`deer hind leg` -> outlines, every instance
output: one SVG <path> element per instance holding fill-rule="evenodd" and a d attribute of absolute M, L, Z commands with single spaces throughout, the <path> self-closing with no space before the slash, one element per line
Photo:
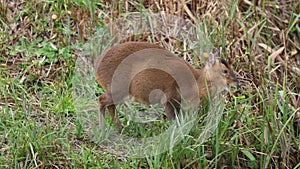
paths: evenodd
<path fill-rule="evenodd" d="M 110 105 L 107 107 L 109 111 L 110 115 L 111 116 L 113 121 L 119 130 L 120 129 L 122 128 L 122 126 L 117 116 L 116 115 L 116 108 L 114 104 Z"/>
<path fill-rule="evenodd" d="M 99 98 L 98 101 L 100 111 L 99 118 L 99 126 L 102 127 L 105 123 L 104 116 L 105 118 L 105 109 L 107 108 L 109 111 L 110 115 L 112 118 L 112 119 L 118 128 L 122 127 L 121 126 L 121 125 L 118 118 L 115 115 L 115 106 L 112 99 L 110 94 L 104 93 L 106 94 L 102 94 Z"/>

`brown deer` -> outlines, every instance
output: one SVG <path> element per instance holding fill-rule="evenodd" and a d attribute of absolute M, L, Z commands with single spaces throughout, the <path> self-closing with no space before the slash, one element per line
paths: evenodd
<path fill-rule="evenodd" d="M 226 89 L 228 85 L 235 83 L 238 88 L 240 84 L 232 70 L 226 61 L 213 54 L 209 54 L 203 69 L 196 69 L 184 60 L 176 56 L 176 55 L 157 45 L 145 42 L 126 42 L 111 48 L 101 55 L 95 62 L 96 80 L 107 91 L 100 96 L 98 102 L 99 103 L 100 115 L 104 117 L 106 107 L 107 108 L 114 122 L 118 128 L 122 128 L 119 120 L 116 116 L 116 106 L 128 96 L 132 97 L 138 102 L 146 104 L 159 104 L 164 106 L 168 119 L 173 119 L 178 111 L 182 108 L 183 100 L 187 100 L 188 103 L 196 102 L 199 106 L 200 99 L 212 95 L 218 94 Z"/>

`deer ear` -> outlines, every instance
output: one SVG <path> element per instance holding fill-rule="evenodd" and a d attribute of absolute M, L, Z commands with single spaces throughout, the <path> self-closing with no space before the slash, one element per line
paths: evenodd
<path fill-rule="evenodd" d="M 212 67 L 215 63 L 216 61 L 216 57 L 217 53 L 212 54 L 214 53 L 210 53 L 208 56 L 206 64 L 208 67 Z"/>

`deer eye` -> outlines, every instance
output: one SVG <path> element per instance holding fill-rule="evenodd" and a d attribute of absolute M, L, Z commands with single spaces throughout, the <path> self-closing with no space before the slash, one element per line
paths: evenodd
<path fill-rule="evenodd" d="M 226 75 L 228 72 L 227 70 L 222 70 L 222 73 Z"/>

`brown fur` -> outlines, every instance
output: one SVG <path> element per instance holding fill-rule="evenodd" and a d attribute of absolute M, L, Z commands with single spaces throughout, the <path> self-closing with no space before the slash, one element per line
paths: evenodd
<path fill-rule="evenodd" d="M 181 94 L 179 87 L 181 83 L 185 84 L 185 77 L 188 77 L 187 71 L 195 81 L 195 85 L 187 86 L 187 88 L 181 88 L 191 94 L 196 93 L 198 97 L 206 97 L 208 91 L 212 94 L 218 93 L 225 89 L 228 84 L 234 82 L 238 84 L 238 82 L 234 74 L 225 61 L 219 59 L 215 59 L 215 56 L 210 56 L 206 65 L 203 69 L 196 69 L 182 59 L 161 47 L 160 46 L 144 42 L 127 42 L 111 48 L 97 59 L 95 63 L 96 75 L 96 80 L 107 92 L 99 97 L 99 106 L 101 114 L 104 116 L 105 108 L 108 108 L 110 114 L 118 128 L 122 127 L 117 117 L 115 117 L 115 105 L 122 101 L 126 96 L 131 96 L 137 101 L 146 104 L 155 104 L 157 103 L 165 106 L 165 110 L 169 119 L 173 119 L 175 115 L 174 112 L 180 110 L 180 102 L 182 101 Z M 134 56 L 136 53 L 143 56 L 136 57 L 128 64 L 123 64 L 129 57 L 127 56 Z M 129 81 L 128 92 L 122 87 L 126 85 L 126 81 Z M 116 82 L 112 80 L 115 74 L 119 75 Z M 123 69 L 118 73 L 121 64 L 125 65 Z M 180 77 L 179 81 L 173 77 Z M 149 66 L 146 70 L 141 68 Z M 158 89 L 160 92 L 152 92 Z M 157 65 L 163 69 L 156 68 Z M 226 70 L 227 74 L 224 74 L 224 70 Z M 208 85 L 209 90 L 205 89 Z M 144 53 L 139 53 L 139 52 L 147 51 Z M 113 87 L 112 82 L 116 85 Z"/>

